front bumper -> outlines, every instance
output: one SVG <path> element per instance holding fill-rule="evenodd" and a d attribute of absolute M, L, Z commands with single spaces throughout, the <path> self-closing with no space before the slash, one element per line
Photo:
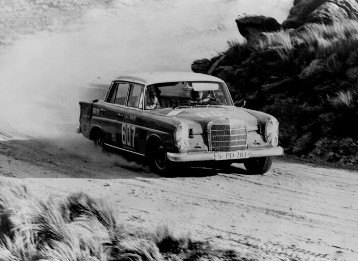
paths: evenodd
<path fill-rule="evenodd" d="M 203 152 L 181 153 L 172 153 L 168 152 L 167 157 L 170 161 L 175 162 L 186 162 L 207 161 L 215 161 L 216 159 L 215 154 L 219 153 L 223 153 L 223 152 L 214 152 L 210 151 L 208 152 Z M 246 152 L 246 156 L 243 158 L 235 158 L 229 157 L 224 160 L 240 160 L 250 158 L 254 158 L 270 156 L 279 156 L 284 154 L 283 149 L 282 147 L 273 147 L 275 148 L 255 149 L 250 149 L 238 151 L 237 152 Z M 234 151 L 228 151 L 230 152 L 225 152 L 226 153 L 231 154 L 237 153 Z"/>

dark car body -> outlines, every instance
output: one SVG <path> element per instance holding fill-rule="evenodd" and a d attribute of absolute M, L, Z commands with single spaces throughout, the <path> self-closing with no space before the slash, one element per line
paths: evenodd
<path fill-rule="evenodd" d="M 265 173 L 271 166 L 271 156 L 283 155 L 283 149 L 278 146 L 278 122 L 274 117 L 268 114 L 248 109 L 235 107 L 227 87 L 221 79 L 204 74 L 180 72 L 154 72 L 152 73 L 131 74 L 119 77 L 113 81 L 104 100 L 91 102 L 80 102 L 80 121 L 79 132 L 89 139 L 94 140 L 98 146 L 106 146 L 143 156 L 149 159 L 154 170 L 160 173 L 168 172 L 171 163 L 178 162 L 243 162 L 249 172 Z M 146 109 L 149 88 L 157 91 L 159 104 L 157 109 Z M 210 102 L 191 101 L 190 92 L 198 91 L 210 96 Z"/>

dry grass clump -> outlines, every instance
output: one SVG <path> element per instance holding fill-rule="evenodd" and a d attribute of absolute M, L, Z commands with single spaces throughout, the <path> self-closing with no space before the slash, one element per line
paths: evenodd
<path fill-rule="evenodd" d="M 190 238 L 189 236 L 181 237 L 175 237 L 168 227 L 164 226 L 157 229 L 155 234 L 154 235 L 154 241 L 162 253 L 168 253 L 179 254 L 187 249 L 188 249 L 190 242 L 191 244 Z"/>
<path fill-rule="evenodd" d="M 349 111 L 353 112 L 357 111 L 358 103 L 357 97 L 358 99 L 358 93 L 352 90 L 347 90 L 349 91 L 341 91 L 337 93 L 337 96 L 331 99 L 330 102 L 334 108 L 335 107 L 337 110 L 342 111 Z"/>
<path fill-rule="evenodd" d="M 0 182 L 1 189 L 0 194 L 0 261 L 27 261 L 31 260 L 52 261 L 147 261 L 170 260 L 201 260 L 201 258 L 219 258 L 230 255 L 235 256 L 237 260 L 243 260 L 238 253 L 232 251 L 216 249 L 207 242 L 192 241 L 189 236 L 175 237 L 168 227 L 160 227 L 154 232 L 140 232 L 126 229 L 124 225 L 119 223 L 116 211 L 105 201 L 101 199 L 95 199 L 84 193 L 74 193 L 63 199 L 53 198 L 42 200 L 33 197 L 25 186 L 15 186 L 10 183 Z"/>
<path fill-rule="evenodd" d="M 270 33 L 263 33 L 263 35 L 258 35 L 250 44 L 250 46 L 254 51 L 259 52 L 264 51 L 268 49 L 274 49 L 278 48 L 288 50 L 286 51 L 291 51 L 294 47 L 290 34 L 286 31 L 278 31 L 280 32 Z"/>
<path fill-rule="evenodd" d="M 116 231 L 119 227 L 118 223 L 117 225 L 115 214 L 112 207 L 108 203 L 101 199 L 94 200 L 93 198 L 82 192 L 78 192 L 67 197 L 67 200 L 60 205 L 61 212 L 64 219 L 68 222 L 72 222 L 77 219 L 81 217 L 85 217 L 95 219 L 99 222 L 109 231 Z"/>
<path fill-rule="evenodd" d="M 294 31 L 284 31 L 260 34 L 253 40 L 247 43 L 247 48 L 249 48 L 255 53 L 267 52 L 269 50 L 275 50 L 279 55 L 282 61 L 290 61 L 296 64 L 296 66 L 305 65 L 301 63 L 306 61 L 306 63 L 315 59 L 327 59 L 334 54 L 341 61 L 345 61 L 352 52 L 355 51 L 358 43 L 358 21 L 348 20 L 347 21 L 330 25 L 318 24 L 308 24 Z"/>

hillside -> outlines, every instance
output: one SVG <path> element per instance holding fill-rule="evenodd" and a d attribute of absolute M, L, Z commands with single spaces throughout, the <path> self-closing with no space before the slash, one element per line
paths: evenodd
<path fill-rule="evenodd" d="M 239 106 L 246 100 L 246 107 L 265 111 L 276 116 L 280 122 L 280 141 L 287 154 L 296 155 L 304 158 L 348 166 L 358 166 L 358 127 L 356 123 L 358 119 L 358 54 L 357 50 L 358 42 L 358 22 L 343 15 L 339 21 L 333 19 L 324 24 L 316 17 L 319 22 L 307 22 L 295 29 L 282 29 L 274 24 L 270 27 L 257 21 L 270 21 L 270 19 L 261 17 L 244 17 L 238 18 L 237 23 L 241 33 L 244 32 L 247 40 L 243 42 L 231 41 L 226 51 L 210 59 L 204 59 L 195 61 L 192 66 L 193 71 L 210 73 L 219 77 L 229 83 L 235 101 Z M 311 13 L 322 14 L 321 6 Z M 288 20 L 294 19 L 292 10 Z M 293 9 L 297 11 L 297 5 L 300 1 L 295 1 L 296 5 Z M 282 25 L 288 25 L 287 19 Z M 326 9 L 326 17 L 329 13 Z"/>

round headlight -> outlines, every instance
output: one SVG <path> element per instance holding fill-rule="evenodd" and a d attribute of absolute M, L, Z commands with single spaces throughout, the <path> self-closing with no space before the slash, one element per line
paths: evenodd
<path fill-rule="evenodd" d="M 189 148 L 189 128 L 187 124 L 182 122 L 177 125 L 174 136 L 175 142 L 176 147 L 178 148 L 180 152 L 186 152 Z"/>
<path fill-rule="evenodd" d="M 275 147 L 276 146 L 278 146 L 279 127 L 279 123 L 276 119 L 272 117 L 267 120 L 265 130 L 265 136 L 266 142 Z"/>

